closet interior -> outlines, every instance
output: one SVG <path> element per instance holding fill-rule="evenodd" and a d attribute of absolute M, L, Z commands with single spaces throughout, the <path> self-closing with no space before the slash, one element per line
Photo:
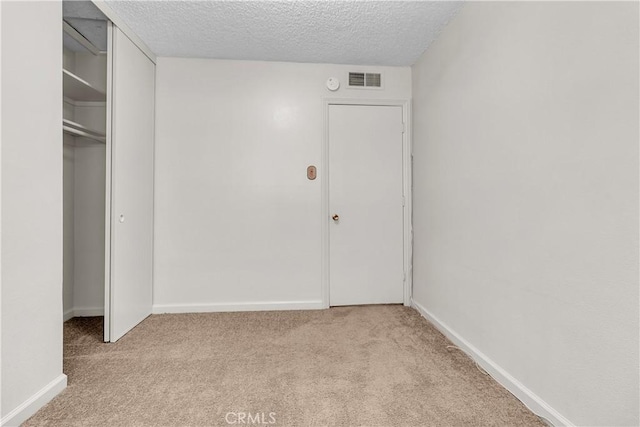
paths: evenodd
<path fill-rule="evenodd" d="M 107 150 L 107 17 L 90 2 L 64 1 L 63 6 L 63 117 L 62 125 L 63 137 L 63 232 L 64 236 L 63 261 L 63 308 L 65 321 L 74 317 L 103 316 L 105 304 L 105 226 L 107 214 L 105 209 Z"/>

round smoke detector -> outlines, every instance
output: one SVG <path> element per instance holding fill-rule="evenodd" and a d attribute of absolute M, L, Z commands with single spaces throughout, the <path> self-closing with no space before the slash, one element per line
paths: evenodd
<path fill-rule="evenodd" d="M 334 77 L 330 77 L 327 81 L 326 83 L 327 89 L 331 91 L 335 91 L 340 87 L 340 83 L 338 79 Z"/>

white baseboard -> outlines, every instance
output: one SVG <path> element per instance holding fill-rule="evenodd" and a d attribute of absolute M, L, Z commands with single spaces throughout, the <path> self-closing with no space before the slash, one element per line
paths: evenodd
<path fill-rule="evenodd" d="M 104 315 L 104 311 L 103 307 L 75 307 L 65 311 L 63 314 L 63 321 L 66 321 L 72 318 L 77 317 L 89 317 L 102 316 Z"/>
<path fill-rule="evenodd" d="M 76 307 L 73 309 L 74 313 L 74 317 L 87 317 L 104 316 L 104 307 Z"/>
<path fill-rule="evenodd" d="M 173 313 L 194 313 L 217 312 L 257 311 L 272 311 L 295 310 L 312 310 L 325 308 L 321 300 L 315 300 L 311 301 L 266 302 L 230 303 L 192 304 L 153 304 L 152 311 L 153 314 Z"/>
<path fill-rule="evenodd" d="M 432 324 L 451 341 L 468 355 L 500 384 L 526 405 L 532 412 L 556 426 L 566 426 L 571 427 L 575 425 L 567 419 L 524 385 L 498 365 L 447 325 L 436 317 L 420 304 L 413 300 L 412 305 L 418 312 Z"/>
<path fill-rule="evenodd" d="M 67 384 L 67 377 L 65 374 L 61 374 L 55 379 L 12 411 L 7 414 L 0 422 L 0 426 L 5 427 L 11 427 L 18 426 L 29 418 L 66 388 Z"/>

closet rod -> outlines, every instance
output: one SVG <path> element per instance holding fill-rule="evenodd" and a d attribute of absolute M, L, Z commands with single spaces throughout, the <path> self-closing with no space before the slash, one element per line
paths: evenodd
<path fill-rule="evenodd" d="M 94 55 L 98 55 L 102 52 L 74 28 L 65 21 L 63 21 L 63 31 L 66 33 L 88 50 Z"/>
<path fill-rule="evenodd" d="M 78 136 L 86 138 L 105 144 L 106 141 L 105 137 L 97 135 L 75 128 L 69 126 L 63 125 L 63 131 L 74 136 Z"/>

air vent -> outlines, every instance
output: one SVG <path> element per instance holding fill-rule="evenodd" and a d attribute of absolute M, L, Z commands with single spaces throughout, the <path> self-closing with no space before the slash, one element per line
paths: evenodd
<path fill-rule="evenodd" d="M 381 87 L 381 74 L 379 73 L 366 73 L 365 76 L 365 86 L 368 87 Z"/>
<path fill-rule="evenodd" d="M 349 87 L 363 87 L 381 88 L 381 73 L 365 73 L 349 72 Z"/>
<path fill-rule="evenodd" d="M 365 74 L 363 73 L 349 73 L 349 86 L 364 87 L 365 85 Z"/>

